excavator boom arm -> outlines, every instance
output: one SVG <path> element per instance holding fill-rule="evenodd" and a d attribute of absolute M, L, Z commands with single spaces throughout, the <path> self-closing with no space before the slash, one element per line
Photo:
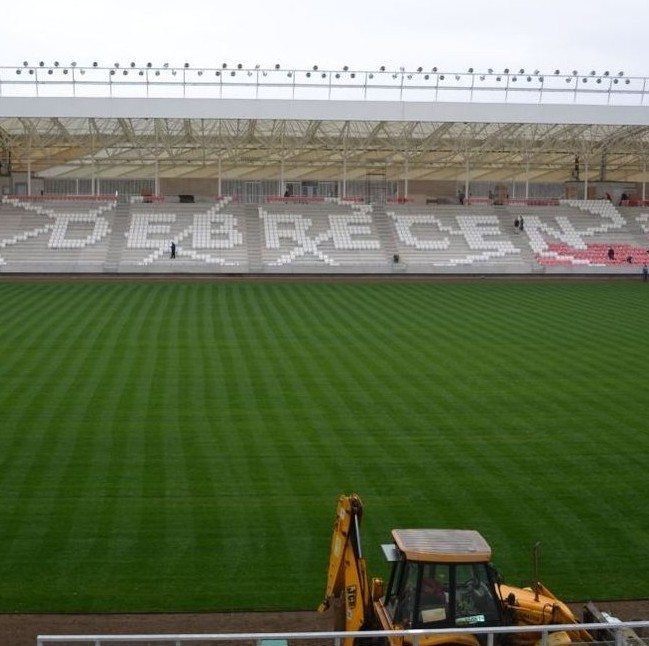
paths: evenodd
<path fill-rule="evenodd" d="M 341 495 L 338 500 L 331 542 L 325 597 L 319 608 L 320 613 L 326 610 L 333 604 L 342 604 L 344 608 L 344 616 L 336 628 L 347 630 L 359 630 L 365 625 L 371 608 L 370 589 L 365 562 L 362 552 L 360 534 L 360 524 L 363 508 L 361 500 L 355 493 L 349 496 Z"/>

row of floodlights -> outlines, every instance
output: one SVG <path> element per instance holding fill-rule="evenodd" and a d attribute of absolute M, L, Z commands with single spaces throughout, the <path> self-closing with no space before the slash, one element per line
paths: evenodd
<path fill-rule="evenodd" d="M 528 73 L 525 77 L 525 68 L 519 69 L 518 74 L 508 68 L 504 69 L 501 76 L 490 67 L 486 73 L 476 73 L 471 66 L 466 73 L 473 75 L 478 74 L 479 81 L 485 81 L 487 76 L 495 76 L 495 81 L 500 82 L 503 75 L 510 77 L 513 82 L 518 81 L 518 75 L 524 76 L 529 83 L 535 77 L 540 83 L 544 83 L 544 77 L 539 70 L 534 70 L 533 74 Z M 424 68 L 420 66 L 415 72 L 423 75 L 424 80 L 429 80 L 430 74 L 437 75 L 438 79 L 442 81 L 446 80 L 446 75 L 438 72 L 438 67 L 432 67 L 430 73 L 424 72 Z M 588 80 L 588 76 L 596 78 L 596 83 L 601 83 L 603 78 L 607 79 L 612 76 L 608 70 L 598 76 L 596 71 L 592 70 L 589 75 L 583 75 L 581 80 L 585 84 Z M 155 75 L 160 76 L 160 68 L 153 68 L 153 63 L 149 62 L 145 65 L 147 71 L 153 69 Z M 406 73 L 404 67 L 400 67 L 399 72 L 392 72 L 392 78 L 396 79 Z M 236 70 L 243 70 L 243 64 L 238 63 L 235 69 L 230 70 L 230 76 L 236 76 Z M 120 64 L 116 62 L 110 71 L 110 75 L 115 75 L 120 68 Z M 619 78 L 624 77 L 624 72 L 620 71 L 611 81 L 615 84 L 619 83 Z M 348 72 L 351 79 L 356 77 L 357 72 L 349 72 L 349 67 L 344 65 L 342 72 Z M 576 70 L 572 70 L 571 77 L 578 77 L 580 73 Z M 56 60 L 53 64 L 53 68 L 60 68 L 60 63 Z M 334 72 L 333 75 L 336 79 L 341 77 L 341 72 Z M 129 67 L 135 71 L 136 63 L 131 61 Z M 138 74 L 144 77 L 145 69 L 138 69 Z M 386 73 L 386 66 L 380 66 L 379 72 Z M 91 68 L 99 68 L 99 62 L 93 62 Z M 287 70 L 287 77 L 291 78 L 295 72 Z M 459 81 L 463 75 L 455 73 L 454 78 Z M 44 68 L 46 62 L 40 61 L 37 67 Z M 122 70 L 123 75 L 128 75 L 130 69 L 126 68 Z M 305 76 L 310 79 L 313 73 L 307 70 Z M 321 79 L 328 76 L 327 72 L 320 72 Z M 205 71 L 196 69 L 198 76 L 202 76 Z M 23 67 L 29 68 L 29 61 L 23 61 Z M 222 63 L 222 70 L 228 69 L 228 63 Z M 573 80 L 566 74 L 565 82 L 569 83 Z M 275 64 L 274 69 L 278 71 L 282 68 L 279 64 Z M 162 69 L 169 69 L 169 64 L 164 62 Z M 553 74 L 557 76 L 561 75 L 560 70 L 556 69 Z M 313 72 L 318 72 L 318 64 L 312 67 Z M 183 68 L 190 69 L 190 63 L 184 63 Z M 215 70 L 215 76 L 221 76 L 221 70 Z M 368 79 L 374 79 L 374 73 L 369 72 Z M 69 67 L 76 68 L 78 63 L 72 62 Z M 48 74 L 52 75 L 55 69 L 48 68 Z M 171 67 L 171 73 L 176 76 L 177 70 Z M 249 77 L 253 75 L 253 70 L 246 70 Z M 408 73 L 406 78 L 413 79 L 413 73 Z M 63 74 L 68 74 L 68 68 L 62 68 Z M 35 74 L 35 69 L 28 69 L 29 74 Z M 21 74 L 22 70 L 18 67 L 15 74 Z M 260 65 L 255 65 L 255 70 L 260 71 Z M 85 69 L 80 68 L 80 73 L 85 75 Z M 262 70 L 262 74 L 266 76 L 268 70 Z M 626 84 L 630 83 L 630 79 L 625 79 Z"/>

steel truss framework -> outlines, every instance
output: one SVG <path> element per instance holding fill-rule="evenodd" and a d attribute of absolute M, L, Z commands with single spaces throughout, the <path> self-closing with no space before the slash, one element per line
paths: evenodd
<path fill-rule="evenodd" d="M 46 177 L 91 178 L 192 178 L 318 180 L 362 179 L 377 176 L 391 180 L 421 180 L 488 181 L 511 180 L 538 182 L 569 181 L 578 155 L 583 175 L 596 179 L 605 165 L 608 180 L 645 181 L 649 144 L 649 125 L 638 123 L 545 123 L 483 121 L 304 118 L 224 118 L 141 116 L 110 117 L 5 115 L 0 110 L 0 144 L 15 173 L 30 171 Z"/>

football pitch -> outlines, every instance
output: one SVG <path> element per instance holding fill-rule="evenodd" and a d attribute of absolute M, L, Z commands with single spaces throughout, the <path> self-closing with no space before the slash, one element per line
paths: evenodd
<path fill-rule="evenodd" d="M 541 580 L 562 599 L 648 597 L 649 560 L 649 285 L 636 282 L 263 283 L 114 283 L 73 281 L 69 283 L 0 283 L 0 611 L 134 611 L 314 609 L 322 598 L 336 495 L 356 491 L 364 500 L 363 545 L 370 575 L 387 574 L 380 547 L 393 527 L 453 527 L 478 529 L 492 545 L 494 562 L 511 584 L 530 583 L 532 544 L 542 542 Z"/>

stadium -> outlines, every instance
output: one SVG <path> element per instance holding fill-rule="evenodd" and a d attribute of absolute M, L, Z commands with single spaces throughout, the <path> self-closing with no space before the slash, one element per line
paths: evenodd
<path fill-rule="evenodd" d="M 335 500 L 342 493 L 358 492 L 365 503 L 363 550 L 371 574 L 389 579 L 381 547 L 395 527 L 477 529 L 488 541 L 506 582 L 526 586 L 537 577 L 530 564 L 532 545 L 542 543 L 541 580 L 576 612 L 589 599 L 624 621 L 648 619 L 647 410 L 649 203 L 646 188 L 649 141 L 649 90 L 645 77 L 614 70 L 439 67 L 210 64 L 36 60 L 0 67 L 0 340 L 3 359 L 0 365 L 0 547 L 0 644 L 52 644 L 56 635 L 87 635 L 87 643 L 108 644 L 99 635 L 175 635 L 173 643 L 190 643 L 189 635 L 333 630 L 331 616 L 315 614 L 324 590 Z M 635 636 L 646 644 L 646 621 Z"/>

